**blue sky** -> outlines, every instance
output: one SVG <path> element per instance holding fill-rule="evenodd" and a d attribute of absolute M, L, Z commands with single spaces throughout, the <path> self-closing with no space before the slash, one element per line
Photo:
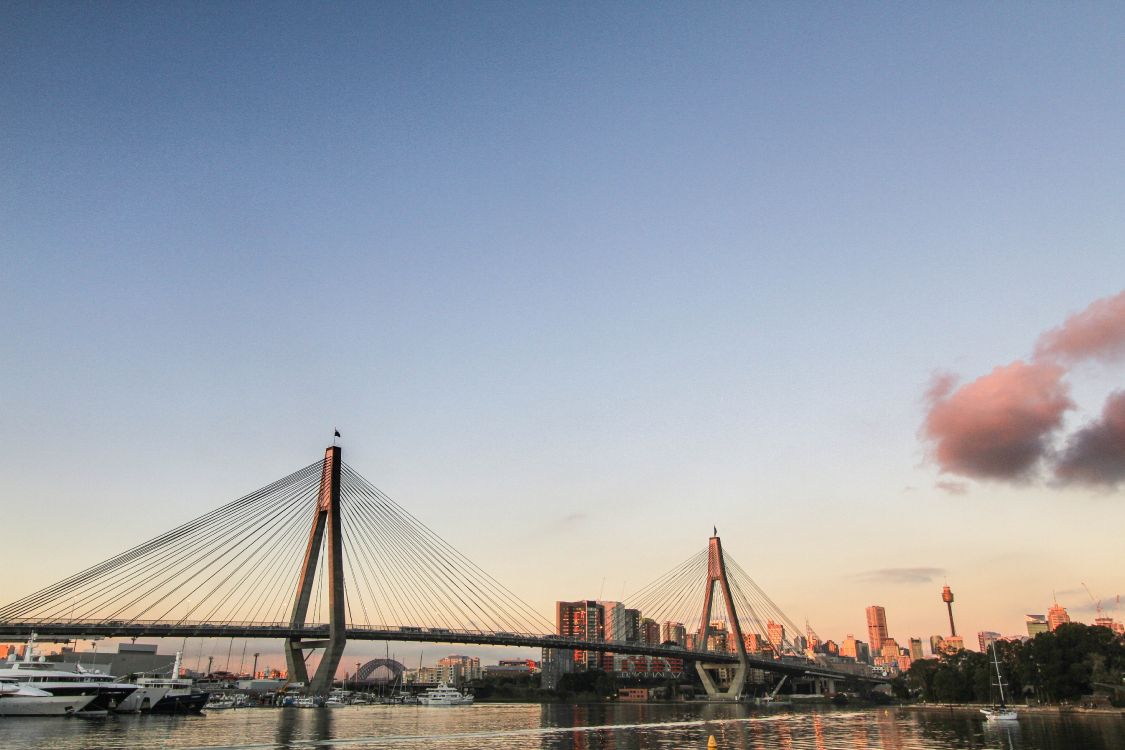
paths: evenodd
<path fill-rule="evenodd" d="M 1125 589 L 1114 532 L 1125 520 L 1119 493 L 979 484 L 961 497 L 942 492 L 918 436 L 926 386 L 936 369 L 974 377 L 1030 352 L 1038 334 L 1123 286 L 1125 14 L 1118 5 L 683 4 L 549 5 L 11 3 L 0 10 L 0 464 L 7 523 L 48 529 L 67 551 L 43 562 L 34 539 L 13 540 L 15 564 L 0 599 L 9 600 L 315 460 L 338 426 L 351 464 L 515 590 L 540 603 L 638 588 L 703 546 L 714 522 L 731 552 L 796 620 L 807 614 L 827 638 L 861 631 L 865 605 L 884 603 L 895 636 L 941 632 L 940 585 L 873 582 L 869 571 L 927 566 L 945 571 L 972 630 L 1018 631 L 1024 612 L 1045 610 L 1052 588 L 1072 589 L 1083 579 L 1107 596 Z M 1089 366 L 1072 377 L 1081 420 L 1121 383 L 1120 367 Z M 583 558 L 562 572 L 555 562 L 579 550 Z"/>

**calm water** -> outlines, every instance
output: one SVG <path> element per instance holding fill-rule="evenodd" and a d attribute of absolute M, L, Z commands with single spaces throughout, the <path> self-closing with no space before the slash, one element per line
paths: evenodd
<path fill-rule="evenodd" d="M 895 750 L 928 750 L 940 748 L 993 748 L 1007 750 L 1122 750 L 1125 746 L 1125 717 L 1109 716 L 1024 715 L 1016 725 L 994 728 L 970 713 L 901 711 L 895 709 L 756 712 L 748 707 L 725 705 L 566 705 L 485 704 L 468 707 L 373 706 L 330 709 L 239 709 L 195 717 L 123 716 L 99 720 L 75 719 L 0 719 L 0 748 L 67 750 L 107 750 L 111 748 L 175 748 L 318 749 L 413 748 L 439 750 L 490 748 L 553 750 L 596 750 L 705 749 L 708 735 L 716 735 L 720 749 L 751 748 L 755 750 L 861 748 Z"/>

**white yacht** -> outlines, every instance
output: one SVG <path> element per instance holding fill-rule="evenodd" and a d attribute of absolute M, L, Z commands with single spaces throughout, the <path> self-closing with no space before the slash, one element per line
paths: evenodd
<path fill-rule="evenodd" d="M 431 706 L 444 706 L 467 705 L 472 704 L 474 695 L 461 692 L 447 685 L 443 684 L 422 693 L 418 699 L 422 705 Z"/>
<path fill-rule="evenodd" d="M 66 716 L 81 710 L 94 700 L 95 695 L 68 696 L 56 696 L 46 691 L 8 679 L 0 679 L 0 716 Z"/>
<path fill-rule="evenodd" d="M 0 678 L 41 690 L 58 697 L 68 697 L 91 696 L 91 700 L 80 709 L 83 714 L 105 713 L 116 708 L 139 688 L 135 685 L 116 681 L 113 677 L 100 672 L 88 671 L 77 665 L 77 671 L 67 671 L 52 663 L 48 662 L 41 656 L 36 659 L 34 649 L 35 635 L 28 640 L 23 660 L 16 660 L 14 652 L 7 661 L 0 662 Z"/>

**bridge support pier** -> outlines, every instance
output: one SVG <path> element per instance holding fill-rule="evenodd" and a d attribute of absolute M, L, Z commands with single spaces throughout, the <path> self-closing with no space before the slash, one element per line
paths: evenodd
<path fill-rule="evenodd" d="M 710 670 L 729 669 L 731 665 L 720 663 L 708 663 L 702 660 L 696 663 L 696 669 L 709 699 L 717 701 L 740 701 L 749 671 L 749 664 L 744 640 L 727 577 L 720 538 L 716 535 L 710 538 L 706 587 L 700 627 L 700 639 L 696 647 L 697 651 L 706 652 L 709 640 L 714 630 L 711 626 L 711 614 L 716 584 L 720 586 L 739 660 L 728 688 L 724 691 L 717 686 Z"/>
<path fill-rule="evenodd" d="M 346 627 L 343 570 L 340 495 L 341 449 L 337 445 L 326 449 L 316 512 L 308 541 L 290 624 L 293 629 L 304 627 L 321 547 L 324 546 L 327 557 L 327 585 L 329 597 L 329 630 L 327 640 L 304 641 L 299 637 L 292 637 L 287 640 L 285 649 L 289 682 L 294 683 L 305 683 L 307 692 L 315 694 L 329 693 L 346 644 Z M 310 682 L 304 651 L 323 647 L 322 658 Z"/>

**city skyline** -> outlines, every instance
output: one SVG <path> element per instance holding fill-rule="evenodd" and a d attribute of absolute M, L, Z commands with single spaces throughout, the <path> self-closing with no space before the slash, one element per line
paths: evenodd
<path fill-rule="evenodd" d="M 899 645 L 948 631 L 942 584 L 955 589 L 957 632 L 1016 634 L 1057 600 L 1078 621 L 1096 616 L 1084 584 L 1108 605 L 1125 589 L 1117 530 L 1125 526 L 1119 425 L 1125 333 L 1125 220 L 1118 206 L 1124 172 L 1121 7 L 854 8 L 812 14 L 794 6 L 520 7 L 474 13 L 395 5 L 196 7 L 160 3 L 130 8 L 12 2 L 1 9 L 0 172 L 0 467 L 9 556 L 0 604 L 15 600 L 316 460 L 338 428 L 351 465 L 549 619 L 555 601 L 620 601 L 704 546 L 712 529 L 785 613 L 837 642 L 866 632 L 865 608 L 879 604 Z"/>

